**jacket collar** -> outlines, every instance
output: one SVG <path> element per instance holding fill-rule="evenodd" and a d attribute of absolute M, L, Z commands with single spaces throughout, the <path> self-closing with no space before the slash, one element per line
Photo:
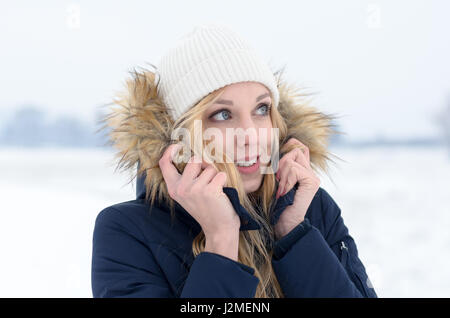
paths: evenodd
<path fill-rule="evenodd" d="M 261 228 L 260 225 L 240 203 L 237 191 L 235 188 L 229 187 L 223 187 L 224 192 L 230 200 L 234 209 L 241 219 L 241 224 L 240 231 L 251 230 L 256 230 Z M 273 226 L 277 222 L 280 216 L 287 206 L 292 205 L 294 201 L 294 196 L 298 185 L 297 185 L 283 196 L 278 199 L 272 209 L 270 222 Z M 184 223 L 195 230 L 200 231 L 201 228 L 199 224 L 182 206 L 175 202 L 175 206 L 176 216 Z M 137 176 L 136 189 L 136 199 L 144 199 L 145 201 L 146 187 L 144 181 L 146 176 L 144 172 L 143 176 Z"/>

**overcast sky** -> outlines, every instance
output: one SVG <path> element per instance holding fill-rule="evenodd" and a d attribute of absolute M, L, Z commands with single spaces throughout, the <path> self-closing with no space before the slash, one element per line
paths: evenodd
<path fill-rule="evenodd" d="M 217 22 L 228 25 L 245 36 L 275 70 L 286 65 L 286 75 L 288 79 L 317 93 L 315 103 L 321 111 L 340 115 L 339 123 L 349 138 L 354 140 L 382 135 L 389 138 L 435 136 L 438 132 L 432 116 L 450 102 L 450 35 L 450 1 L 360 1 L 294 1 L 290 0 L 264 1 L 211 1 L 42 1 L 5 1 L 0 4 L 0 92 L 0 115 L 4 117 L 14 109 L 26 103 L 33 103 L 48 110 L 53 116 L 68 113 L 91 120 L 99 105 L 108 102 L 115 90 L 121 89 L 123 82 L 134 67 L 146 67 L 146 63 L 157 64 L 160 57 L 180 37 L 192 29 L 196 24 Z"/>

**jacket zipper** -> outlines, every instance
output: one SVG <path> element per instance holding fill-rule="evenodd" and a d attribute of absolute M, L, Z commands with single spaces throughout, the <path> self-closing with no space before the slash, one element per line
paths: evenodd
<path fill-rule="evenodd" d="M 347 246 L 346 246 L 344 241 L 341 241 L 341 247 L 340 245 L 341 253 L 341 262 L 344 267 L 351 276 L 353 281 L 354 282 L 359 285 L 359 289 L 363 291 L 363 294 L 367 297 L 368 297 L 366 289 L 364 287 L 363 283 L 360 278 L 353 270 L 349 257 L 349 251 Z"/>

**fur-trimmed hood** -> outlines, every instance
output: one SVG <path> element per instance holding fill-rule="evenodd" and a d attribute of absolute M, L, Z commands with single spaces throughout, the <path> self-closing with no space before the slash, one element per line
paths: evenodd
<path fill-rule="evenodd" d="M 154 72 L 145 69 L 141 71 L 133 70 L 131 78 L 126 80 L 123 92 L 116 93 L 109 112 L 102 120 L 104 124 L 100 129 L 109 128 L 109 142 L 116 150 L 117 165 L 116 169 L 129 170 L 132 175 L 131 181 L 137 177 L 137 198 L 143 198 L 147 200 L 157 194 L 161 200 L 161 191 L 152 191 L 152 188 L 165 187 L 165 183 L 158 165 L 159 160 L 167 147 L 172 143 L 171 138 L 173 122 L 162 100 L 157 93 L 157 85 Z M 278 86 L 280 97 L 278 108 L 279 112 L 285 120 L 288 128 L 287 138 L 280 142 L 280 148 L 289 138 L 293 137 L 299 140 L 309 148 L 311 165 L 315 172 L 323 172 L 328 175 L 329 161 L 335 162 L 329 157 L 334 156 L 328 149 L 329 140 L 332 135 L 340 133 L 332 122 L 335 116 L 322 113 L 310 104 L 309 94 L 304 93 L 301 89 L 288 84 L 278 79 Z"/>

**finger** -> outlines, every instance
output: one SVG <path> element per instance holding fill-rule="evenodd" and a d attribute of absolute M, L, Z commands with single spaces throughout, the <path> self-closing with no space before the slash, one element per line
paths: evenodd
<path fill-rule="evenodd" d="M 193 156 L 189 161 L 186 166 L 181 177 L 180 181 L 184 183 L 185 182 L 188 184 L 192 184 L 194 180 L 199 174 L 201 172 L 201 168 L 202 162 L 200 158 L 196 156 Z"/>
<path fill-rule="evenodd" d="M 159 161 L 159 166 L 162 173 L 165 181 L 167 182 L 165 183 L 171 184 L 175 183 L 181 176 L 178 171 L 174 165 L 172 161 L 173 156 L 176 152 L 177 150 L 181 148 L 181 146 L 177 144 L 173 144 L 168 147 Z"/>
<path fill-rule="evenodd" d="M 304 147 L 300 148 L 296 148 L 291 152 L 294 152 L 295 153 L 294 160 L 298 163 L 304 166 L 305 168 L 309 168 L 310 164 L 305 154 L 305 152 L 306 148 L 302 148 Z"/>
<path fill-rule="evenodd" d="M 310 166 L 310 157 L 309 148 L 305 146 L 304 145 L 303 151 L 302 149 L 304 156 L 305 156 L 307 161 L 309 164 Z"/>
<path fill-rule="evenodd" d="M 218 172 L 214 166 L 212 165 L 208 165 L 200 174 L 196 180 L 196 184 L 200 186 L 205 186 L 210 183 L 213 178 L 215 177 Z"/>
<path fill-rule="evenodd" d="M 296 149 L 294 149 L 285 155 L 281 158 L 279 164 L 279 168 L 276 175 L 277 180 L 280 181 L 281 179 L 281 177 L 282 171 L 286 169 L 285 167 L 288 162 L 292 161 L 296 162 L 295 161 L 297 154 L 292 152 Z"/>
<path fill-rule="evenodd" d="M 295 163 L 292 159 L 288 158 L 286 158 L 282 165 L 282 167 L 279 171 L 278 178 L 279 182 L 277 194 L 277 197 L 281 196 L 281 195 L 283 192 L 284 186 L 286 181 L 286 177 L 290 172 L 290 168 L 293 163 Z"/>
<path fill-rule="evenodd" d="M 283 155 L 279 161 L 278 169 L 276 175 L 277 180 L 281 179 L 280 178 L 280 171 L 283 170 L 284 163 L 288 160 L 291 159 L 295 161 L 297 160 L 298 153 L 297 152 L 298 147 L 303 147 L 301 143 L 301 142 L 294 138 L 290 138 L 283 147 L 288 149 L 288 151 Z"/>
<path fill-rule="evenodd" d="M 284 195 L 284 193 L 286 193 L 289 187 L 289 190 L 293 187 L 298 180 L 295 178 L 299 178 L 301 176 L 296 175 L 295 172 L 300 169 L 301 165 L 291 159 L 289 159 L 286 163 L 286 165 L 282 171 L 280 175 L 280 180 L 277 193 L 277 197 Z M 302 167 L 305 169 L 307 168 Z M 294 179 L 291 178 L 294 177 Z M 293 181 L 296 180 L 295 182 Z"/>
<path fill-rule="evenodd" d="M 310 167 L 310 165 L 304 153 L 301 149 L 297 147 L 292 150 L 283 157 L 287 158 L 284 160 L 292 160 L 304 166 L 304 167 L 309 169 Z"/>
<path fill-rule="evenodd" d="M 284 155 L 279 161 L 278 165 L 278 169 L 276 173 L 276 178 L 279 182 L 280 179 L 281 171 L 283 171 L 285 165 L 288 160 L 290 160 L 290 156 L 286 157 L 286 155 Z"/>
<path fill-rule="evenodd" d="M 310 171 L 301 165 L 297 164 L 294 165 L 290 167 L 290 172 L 287 176 L 285 181 L 283 182 L 282 189 L 279 195 L 279 196 L 283 196 L 287 193 L 294 187 L 297 182 L 301 183 L 303 179 L 304 181 L 309 175 Z"/>
<path fill-rule="evenodd" d="M 310 162 L 310 159 L 309 148 L 299 140 L 295 138 L 290 138 L 286 143 L 285 145 L 290 147 L 287 148 L 296 147 L 296 146 L 300 148 L 301 148 L 303 153 L 306 158 L 307 162 Z"/>
<path fill-rule="evenodd" d="M 226 173 L 224 172 L 218 172 L 213 178 L 209 184 L 208 185 L 211 189 L 215 189 L 220 191 L 218 192 L 223 192 L 222 190 L 225 185 L 226 185 L 227 177 Z"/>
<path fill-rule="evenodd" d="M 279 177 L 281 172 L 282 165 L 284 161 L 283 158 L 285 157 L 282 157 L 278 162 L 277 171 L 275 173 L 276 180 L 279 181 Z"/>
<path fill-rule="evenodd" d="M 290 138 L 283 146 L 283 152 L 286 154 L 291 151 L 297 147 L 304 147 L 304 146 L 299 140 L 294 138 Z"/>
<path fill-rule="evenodd" d="M 283 191 L 280 196 L 282 196 L 289 192 L 302 177 L 302 166 L 298 165 L 299 166 L 292 166 L 290 170 L 290 172 L 287 176 L 287 179 L 283 187 Z"/>
<path fill-rule="evenodd" d="M 302 143 L 297 139 L 293 137 L 291 137 L 285 144 L 286 146 L 297 145 L 302 145 Z"/>
<path fill-rule="evenodd" d="M 309 148 L 305 145 L 299 141 L 301 153 L 302 157 L 304 157 L 307 164 L 304 165 L 306 168 L 311 167 L 310 164 L 310 159 Z"/>

